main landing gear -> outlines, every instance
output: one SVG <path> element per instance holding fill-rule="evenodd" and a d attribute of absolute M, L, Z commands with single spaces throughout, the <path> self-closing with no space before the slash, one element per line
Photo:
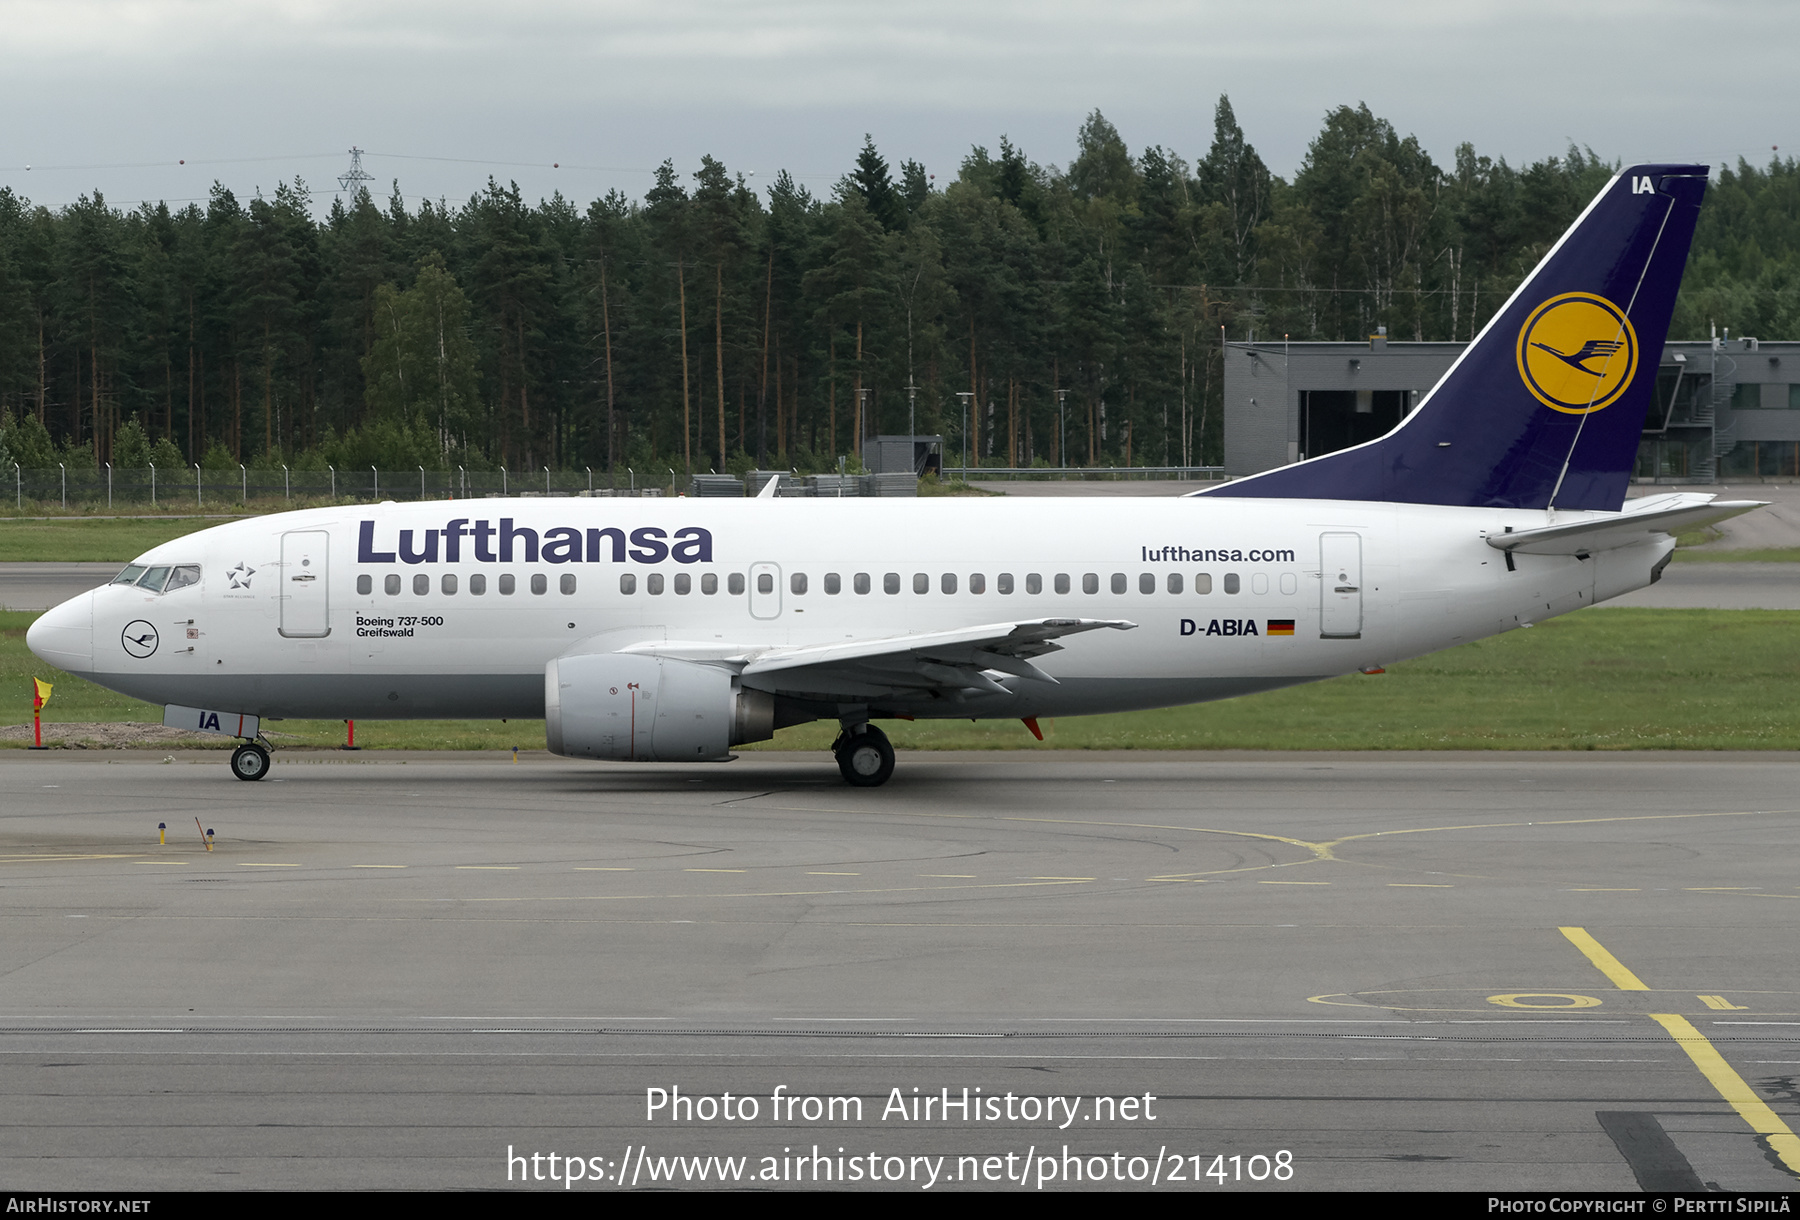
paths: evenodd
<path fill-rule="evenodd" d="M 895 764 L 895 753 L 886 735 L 873 725 L 864 723 L 845 726 L 832 748 L 843 777 L 850 785 L 860 787 L 876 787 L 885 783 L 892 775 Z"/>
<path fill-rule="evenodd" d="M 271 764 L 270 753 L 264 746 L 254 741 L 240 745 L 233 753 L 230 764 L 233 775 L 240 780 L 249 781 L 261 780 L 269 771 Z"/>

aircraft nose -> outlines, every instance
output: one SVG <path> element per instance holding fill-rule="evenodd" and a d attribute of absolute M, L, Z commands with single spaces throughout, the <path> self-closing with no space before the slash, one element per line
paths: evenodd
<path fill-rule="evenodd" d="M 27 631 L 26 642 L 31 652 L 47 663 L 72 673 L 85 674 L 93 671 L 93 592 L 86 592 L 51 609 L 33 622 Z"/>

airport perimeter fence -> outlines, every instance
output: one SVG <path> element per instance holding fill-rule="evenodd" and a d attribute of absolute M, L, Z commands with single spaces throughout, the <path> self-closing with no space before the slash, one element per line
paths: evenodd
<path fill-rule="evenodd" d="M 241 467 L 230 469 L 85 468 L 81 467 L 24 468 L 13 466 L 15 507 L 147 506 L 197 508 L 268 502 L 321 503 L 437 500 L 504 497 L 653 497 L 676 493 L 700 497 L 753 497 L 770 478 L 779 478 L 778 497 L 857 498 L 917 495 L 918 479 L 910 472 L 798 476 L 791 472 L 753 470 L 742 478 L 728 474 L 702 474 L 683 480 L 667 467 L 654 472 L 654 486 L 649 472 L 621 469 L 613 486 L 604 470 L 471 471 L 460 468 L 282 470 Z M 1064 468 L 948 467 L 943 478 L 987 479 L 1096 480 L 1143 479 L 1223 480 L 1222 467 L 1150 467 Z"/>
<path fill-rule="evenodd" d="M 150 506 L 199 508 L 283 500 L 297 503 L 405 501 L 502 497 L 664 496 L 664 485 L 645 487 L 635 472 L 621 470 L 615 490 L 604 471 L 555 471 L 540 468 L 537 472 L 442 470 L 329 469 L 320 472 L 240 467 L 231 469 L 69 468 L 30 469 L 13 467 L 15 506 Z"/>
<path fill-rule="evenodd" d="M 757 496 L 771 479 L 779 480 L 775 494 L 776 498 L 827 498 L 916 497 L 918 493 L 918 478 L 910 472 L 893 472 L 852 475 L 814 475 L 800 476 L 784 471 L 751 470 L 742 480 L 732 475 L 697 475 L 691 480 L 688 495 L 707 498 Z"/>
<path fill-rule="evenodd" d="M 1144 480 L 1207 481 L 1225 481 L 1227 477 L 1223 466 L 1040 467 L 945 466 L 942 470 L 942 478 L 968 481 L 1025 479 L 1033 480 L 1102 481 Z"/>

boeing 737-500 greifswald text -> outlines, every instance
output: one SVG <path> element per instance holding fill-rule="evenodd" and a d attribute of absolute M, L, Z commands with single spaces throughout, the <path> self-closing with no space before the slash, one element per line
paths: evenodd
<path fill-rule="evenodd" d="M 1653 583 L 1671 556 L 1674 533 L 1757 506 L 1687 493 L 1624 499 L 1704 186 L 1705 166 L 1640 164 L 1614 177 L 1408 419 L 1381 439 L 1185 497 L 1109 500 L 566 499 L 468 500 L 319 508 L 221 525 L 151 549 L 104 587 L 52 609 L 31 626 L 27 643 L 41 659 L 125 694 L 166 705 L 165 723 L 244 738 L 231 763 L 239 779 L 260 779 L 270 766 L 260 721 L 291 716 L 341 719 L 546 717 L 548 748 L 574 758 L 712 762 L 787 725 L 834 718 L 843 726 L 833 751 L 846 781 L 869 787 L 888 780 L 895 756 L 876 718 L 1036 718 L 1162 707 L 1236 696 L 1357 671 L 1540 621 Z"/>

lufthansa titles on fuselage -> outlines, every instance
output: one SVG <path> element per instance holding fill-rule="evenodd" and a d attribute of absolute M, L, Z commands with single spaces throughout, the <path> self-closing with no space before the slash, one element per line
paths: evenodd
<path fill-rule="evenodd" d="M 399 530 L 390 550 L 377 550 L 376 521 L 367 519 L 360 521 L 357 562 L 374 564 L 491 563 L 624 563 L 658 564 L 670 559 L 679 564 L 707 563 L 713 560 L 713 542 L 710 530 L 691 526 L 669 531 L 651 525 L 626 531 L 618 527 L 586 528 L 559 526 L 543 530 L 515 525 L 514 517 L 500 517 L 497 525 L 486 519 L 452 518 L 440 528 Z"/>
<path fill-rule="evenodd" d="M 1166 545 L 1161 547 L 1141 547 L 1141 562 L 1173 562 L 1186 563 L 1205 562 L 1268 563 L 1295 562 L 1297 553 L 1291 549 L 1252 548 L 1247 550 L 1232 548 L 1193 548 Z"/>

